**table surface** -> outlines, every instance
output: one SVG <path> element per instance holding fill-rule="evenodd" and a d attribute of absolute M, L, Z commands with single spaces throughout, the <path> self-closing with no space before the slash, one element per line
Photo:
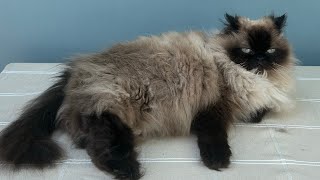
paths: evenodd
<path fill-rule="evenodd" d="M 195 137 L 180 137 L 155 139 L 149 140 L 138 147 L 139 155 L 145 175 L 142 179 L 191 179 L 271 179 L 300 179 L 313 180 L 320 179 L 320 146 L 319 142 L 320 134 L 320 67 L 312 66 L 296 66 L 295 76 L 297 80 L 296 107 L 291 113 L 267 115 L 261 124 L 249 124 L 237 123 L 233 125 L 229 133 L 229 139 L 233 154 L 230 167 L 220 172 L 209 170 L 201 163 Z M 21 109 L 25 103 L 35 97 L 51 85 L 54 79 L 52 78 L 63 67 L 59 64 L 12 63 L 6 66 L 0 75 L 0 131 L 18 116 Z M 61 133 L 57 133 L 53 136 L 66 151 L 67 157 L 52 168 L 41 171 L 29 170 L 22 170 L 18 172 L 12 172 L 4 168 L 0 167 L 0 179 L 68 179 L 112 179 L 111 176 L 95 168 L 84 150 L 77 149 L 73 146 L 69 137 Z"/>

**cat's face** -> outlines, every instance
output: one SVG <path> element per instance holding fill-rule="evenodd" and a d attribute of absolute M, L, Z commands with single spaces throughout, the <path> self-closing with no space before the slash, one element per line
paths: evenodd
<path fill-rule="evenodd" d="M 248 70 L 256 70 L 256 72 L 260 72 L 277 69 L 279 67 L 284 67 L 291 63 L 292 59 L 290 57 L 291 53 L 289 44 L 282 34 L 283 27 L 285 26 L 286 14 L 278 17 L 272 16 L 267 16 L 258 20 L 250 20 L 246 18 L 237 16 L 231 16 L 227 14 L 225 15 L 226 21 L 226 26 L 221 34 L 225 40 L 224 46 L 227 51 L 228 55 L 232 61 L 240 65 Z"/>

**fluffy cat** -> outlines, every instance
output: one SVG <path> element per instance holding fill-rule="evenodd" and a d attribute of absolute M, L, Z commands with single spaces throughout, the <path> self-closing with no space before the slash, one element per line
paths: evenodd
<path fill-rule="evenodd" d="M 139 179 L 141 175 L 135 145 L 138 140 L 156 136 L 175 136 L 195 133 L 202 160 L 207 167 L 217 170 L 228 167 L 230 160 L 231 152 L 228 142 L 227 130 L 231 123 L 239 120 L 247 122 L 259 122 L 268 111 L 283 111 L 292 105 L 289 95 L 294 83 L 292 73 L 295 61 L 289 45 L 282 32 L 286 19 L 286 15 L 276 17 L 272 15 L 256 20 L 226 14 L 226 27 L 218 33 L 212 34 L 202 32 L 166 33 L 159 36 L 141 37 L 133 41 L 116 45 L 101 53 L 76 58 L 68 64 L 56 83 L 28 104 L 19 119 L 2 131 L 0 139 L 0 160 L 13 164 L 15 168 L 27 163 L 39 168 L 51 165 L 63 155 L 62 149 L 49 138 L 55 129 L 60 128 L 68 132 L 78 146 L 87 150 L 94 164 L 100 169 L 111 173 L 118 179 Z"/>

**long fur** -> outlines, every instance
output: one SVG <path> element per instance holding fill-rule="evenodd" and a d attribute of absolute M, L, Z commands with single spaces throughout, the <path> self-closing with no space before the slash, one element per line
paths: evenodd
<path fill-rule="evenodd" d="M 272 73 L 267 77 L 248 71 L 230 60 L 225 51 L 219 44 L 220 38 L 208 37 L 202 33 L 195 32 L 181 33 L 171 32 L 160 36 L 142 37 L 135 41 L 118 45 L 101 54 L 80 58 L 71 63 L 72 76 L 66 90 L 67 97 L 64 103 L 60 121 L 67 121 L 71 134 L 79 134 L 77 124 L 79 114 L 90 114 L 94 112 L 99 114 L 108 111 L 118 115 L 134 132 L 137 137 L 142 137 L 176 135 L 189 135 L 191 122 L 196 113 L 219 100 L 224 93 L 233 108 L 235 120 L 245 119 L 253 112 L 267 107 L 275 111 L 280 111 L 291 104 L 288 94 L 291 88 L 291 84 L 286 87 L 284 85 L 291 82 L 291 65 L 280 71 L 284 71 L 284 75 L 274 78 Z M 228 86 L 226 91 L 220 90 Z"/>
<path fill-rule="evenodd" d="M 43 93 L 28 104 L 19 118 L 2 131 L 0 137 L 0 160 L 5 161 L 13 165 L 14 168 L 18 168 L 24 165 L 29 164 L 37 168 L 41 168 L 52 165 L 53 162 L 61 158 L 63 154 L 61 149 L 50 137 L 53 132 L 56 128 L 56 124 L 55 120 L 57 111 L 61 105 L 64 98 L 64 88 L 66 85 L 70 74 L 66 71 L 60 76 L 60 80 Z"/>

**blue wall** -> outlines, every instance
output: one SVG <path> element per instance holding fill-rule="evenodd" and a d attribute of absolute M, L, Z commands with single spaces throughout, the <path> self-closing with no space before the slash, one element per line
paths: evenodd
<path fill-rule="evenodd" d="M 63 62 L 68 57 L 76 53 L 83 53 L 99 51 L 119 41 L 131 40 L 140 35 L 155 34 L 171 30 L 181 31 L 191 29 L 202 29 L 206 30 L 223 27 L 218 18 L 223 18 L 224 12 L 235 13 L 253 18 L 257 18 L 272 12 L 279 14 L 288 12 L 288 25 L 286 33 L 303 65 L 320 65 L 320 37 L 317 32 L 320 28 L 320 14 L 319 10 L 320 0 L 297 1 L 293 0 L 226 0 L 222 1 L 204 0 L 200 1 L 176 0 L 63 0 L 0 0 L 0 71 L 7 63 L 14 62 Z"/>

